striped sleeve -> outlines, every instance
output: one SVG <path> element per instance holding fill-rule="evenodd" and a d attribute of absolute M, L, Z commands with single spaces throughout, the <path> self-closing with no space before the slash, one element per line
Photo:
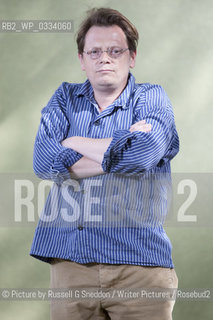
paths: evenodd
<path fill-rule="evenodd" d="M 71 166 L 83 156 L 73 150 L 62 146 L 60 142 L 67 137 L 68 130 L 70 125 L 66 116 L 66 100 L 65 83 L 61 83 L 63 84 L 57 89 L 45 108 L 43 108 L 41 116 L 40 124 L 35 141 L 34 147 L 33 164 L 34 171 L 36 175 L 43 179 L 50 179 L 58 183 L 63 182 L 65 179 L 70 177 L 67 167 Z"/>
<path fill-rule="evenodd" d="M 177 153 L 179 149 L 179 142 L 177 132 L 175 126 L 172 108 L 169 100 L 163 88 L 158 85 L 153 85 L 144 92 L 144 102 L 140 107 L 141 110 L 138 110 L 138 121 L 143 119 L 152 125 L 152 130 L 148 133 L 137 131 L 131 133 L 129 130 L 118 130 L 114 132 L 113 139 L 104 156 L 102 164 L 103 171 L 111 173 L 137 174 L 151 169 L 157 166 L 161 166 L 174 157 Z M 147 109 L 144 117 L 141 111 L 143 107 Z"/>

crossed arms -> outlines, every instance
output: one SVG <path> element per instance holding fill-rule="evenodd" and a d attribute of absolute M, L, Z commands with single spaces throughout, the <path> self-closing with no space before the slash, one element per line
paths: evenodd
<path fill-rule="evenodd" d="M 109 146 L 112 141 L 112 138 L 98 139 L 89 138 L 74 136 L 66 139 L 61 142 L 63 147 L 70 148 L 84 156 L 73 165 L 67 168 L 70 172 L 71 178 L 75 179 L 84 178 L 92 176 L 100 175 L 105 173 L 101 165 L 103 160 L 104 154 L 107 150 Z M 151 124 L 147 124 L 145 120 L 141 120 L 132 125 L 129 130 L 130 132 L 139 131 L 143 132 L 147 132 L 147 133 L 151 131 Z"/>
<path fill-rule="evenodd" d="M 143 91 L 142 100 L 134 111 L 136 122 L 128 128 L 114 130 L 111 138 L 97 139 L 88 138 L 76 135 L 69 137 L 69 133 L 70 123 L 67 114 L 67 93 L 65 92 L 66 86 L 62 84 L 50 100 L 48 104 L 42 111 L 42 115 L 34 146 L 34 155 L 33 166 L 35 174 L 42 179 L 50 179 L 58 183 L 62 182 L 69 177 L 78 179 L 108 173 L 115 173 L 127 175 L 131 175 L 140 174 L 157 166 L 162 166 L 169 161 L 177 154 L 179 147 L 178 137 L 175 126 L 173 112 L 169 100 L 162 87 L 154 85 L 145 87 L 145 91 Z M 80 132 L 84 132 L 82 127 Z"/>

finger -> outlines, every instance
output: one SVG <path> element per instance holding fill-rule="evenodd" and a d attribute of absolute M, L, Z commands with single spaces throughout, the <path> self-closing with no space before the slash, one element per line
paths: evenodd
<path fill-rule="evenodd" d="M 141 130 L 146 129 L 151 127 L 151 124 L 146 124 L 148 123 L 144 124 L 138 124 L 134 125 L 135 126 L 131 128 L 133 129 L 136 129 Z"/>
<path fill-rule="evenodd" d="M 138 131 L 145 132 L 150 132 L 152 127 L 151 124 L 145 124 L 141 125 L 135 125 L 135 126 L 130 128 L 130 132 Z"/>
<path fill-rule="evenodd" d="M 152 128 L 151 124 L 147 124 L 145 128 L 146 132 L 150 132 Z"/>
<path fill-rule="evenodd" d="M 146 124 L 146 120 L 141 120 L 137 122 L 130 126 L 132 127 L 129 128 L 133 128 L 136 127 L 141 124 Z"/>

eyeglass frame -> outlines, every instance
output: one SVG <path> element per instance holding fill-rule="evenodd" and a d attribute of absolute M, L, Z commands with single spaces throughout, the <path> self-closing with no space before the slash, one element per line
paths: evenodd
<path fill-rule="evenodd" d="M 106 50 L 102 50 L 99 48 L 97 48 L 98 52 L 99 52 L 99 56 L 95 58 L 92 58 L 91 53 L 92 55 L 92 50 L 87 51 L 83 51 L 83 53 L 85 53 L 90 56 L 91 59 L 94 60 L 99 59 L 104 52 L 106 52 L 110 58 L 116 59 L 122 55 L 122 54 L 128 50 L 130 50 L 129 48 L 121 49 L 120 48 L 120 52 L 118 56 L 116 57 L 114 57 L 109 54 L 110 50 L 113 50 L 113 47 L 110 47 Z"/>

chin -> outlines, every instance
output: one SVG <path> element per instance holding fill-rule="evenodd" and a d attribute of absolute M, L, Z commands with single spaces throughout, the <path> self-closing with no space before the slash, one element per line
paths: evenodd
<path fill-rule="evenodd" d="M 101 87 L 106 87 L 111 88 L 115 87 L 115 83 L 111 81 L 101 81 L 97 84 Z"/>

